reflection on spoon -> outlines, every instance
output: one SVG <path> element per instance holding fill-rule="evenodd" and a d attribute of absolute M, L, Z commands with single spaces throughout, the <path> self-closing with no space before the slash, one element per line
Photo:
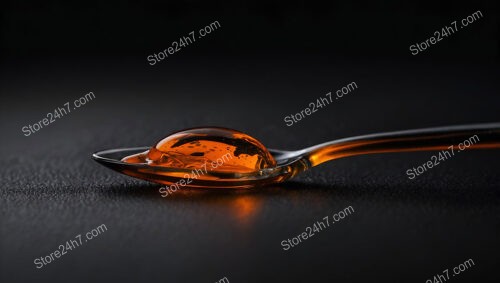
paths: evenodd
<path fill-rule="evenodd" d="M 112 169 L 127 175 L 154 182 L 171 186 L 197 188 L 248 188 L 282 182 L 291 178 L 298 174 L 324 162 L 340 158 L 364 154 L 419 151 L 445 150 L 452 145 L 456 145 L 474 135 L 478 135 L 481 140 L 470 149 L 483 149 L 500 148 L 500 123 L 480 124 L 442 127 L 372 134 L 336 140 L 295 151 L 289 151 L 266 149 L 260 142 L 248 135 L 231 129 L 210 127 L 189 129 L 172 134 L 151 147 L 106 150 L 92 154 L 93 158 L 98 162 Z"/>

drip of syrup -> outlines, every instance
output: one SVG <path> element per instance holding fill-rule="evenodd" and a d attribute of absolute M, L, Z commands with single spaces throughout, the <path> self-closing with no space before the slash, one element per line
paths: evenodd
<path fill-rule="evenodd" d="M 147 151 L 125 157 L 121 161 L 136 164 L 147 164 L 151 166 L 158 166 L 174 168 L 195 169 L 207 168 L 212 171 L 236 173 L 249 173 L 268 168 L 272 168 L 276 166 L 276 162 L 264 145 L 254 138 L 246 134 L 234 130 L 222 128 L 197 128 L 181 131 L 173 134 L 163 139 Z"/>

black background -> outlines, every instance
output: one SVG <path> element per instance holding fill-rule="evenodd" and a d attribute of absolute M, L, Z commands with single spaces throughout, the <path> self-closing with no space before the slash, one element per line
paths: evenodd
<path fill-rule="evenodd" d="M 275 186 L 244 191 L 182 191 L 163 199 L 156 185 L 117 174 L 91 161 L 90 154 L 100 149 L 149 145 L 175 131 L 191 127 L 212 125 L 237 129 L 252 135 L 270 148 L 297 149 L 334 139 L 366 133 L 455 124 L 499 121 L 499 11 L 496 2 L 369 2 L 337 1 L 320 4 L 308 1 L 279 3 L 263 2 L 173 1 L 67 2 L 6 1 L 1 4 L 0 49 L 1 204 L 0 282 L 214 282 L 226 276 L 230 282 L 423 282 L 446 269 L 450 270 L 471 257 L 476 265 L 448 281 L 453 282 L 499 282 L 499 150 L 463 152 L 411 181 L 404 172 L 429 160 L 433 153 L 404 153 L 353 157 L 324 164 L 289 182 Z M 301 233 L 314 222 L 352 205 L 356 213 L 291 249 L 283 252 L 280 242 Z M 359 89 L 288 128 L 282 118 L 305 108 L 311 102 L 354 81 Z M 109 231 L 38 270 L 32 260 L 55 251 L 59 245 L 104 223 Z M 413 57 L 408 46 L 424 41 L 453 20 L 459 21 L 480 9 L 484 17 Z M 43 119 L 47 113 L 92 91 L 97 98 L 26 138 L 20 129 Z M 151 67 L 146 57 L 170 47 L 172 42 L 217 20 L 222 27 Z"/>

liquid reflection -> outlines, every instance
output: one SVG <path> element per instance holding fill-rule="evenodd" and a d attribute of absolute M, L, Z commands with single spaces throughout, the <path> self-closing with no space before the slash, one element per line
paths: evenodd
<path fill-rule="evenodd" d="M 261 212 L 265 199 L 265 195 L 254 192 L 231 192 L 221 193 L 214 196 L 213 191 L 207 192 L 203 192 L 202 196 L 200 196 L 200 192 L 196 191 L 191 191 L 184 194 L 188 198 L 192 199 L 194 197 L 200 198 L 204 200 L 203 203 L 209 206 L 213 206 L 218 209 L 223 210 L 225 215 L 231 216 L 240 227 L 249 227 L 253 225 Z"/>
<path fill-rule="evenodd" d="M 240 227 L 249 228 L 254 225 L 261 213 L 267 202 L 275 202 L 277 198 L 281 199 L 286 198 L 288 203 L 294 206 L 301 206 L 304 202 L 313 203 L 320 207 L 326 204 L 329 195 L 330 197 L 333 189 L 329 186 L 325 188 L 315 186 L 305 185 L 299 182 L 289 182 L 291 183 L 281 184 L 276 186 L 264 187 L 257 190 L 224 190 L 220 191 L 208 190 L 180 190 L 173 194 L 161 199 L 166 201 L 195 203 L 200 206 L 209 207 L 206 209 L 224 211 L 224 215 L 230 216 Z"/>

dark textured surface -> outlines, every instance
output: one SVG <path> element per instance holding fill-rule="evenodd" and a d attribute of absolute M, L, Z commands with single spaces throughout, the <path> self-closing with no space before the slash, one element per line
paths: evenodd
<path fill-rule="evenodd" d="M 465 151 L 412 181 L 407 178 L 405 170 L 429 160 L 431 153 L 392 154 L 354 157 L 324 164 L 288 183 L 256 190 L 231 192 L 180 191 L 166 198 L 159 197 L 158 186 L 117 174 L 95 163 L 90 157 L 93 151 L 109 148 L 150 144 L 172 131 L 194 126 L 215 125 L 234 128 L 249 133 L 271 148 L 295 149 L 336 138 L 379 131 L 475 122 L 498 121 L 498 72 L 485 67 L 449 68 L 421 65 L 402 68 L 398 66 L 328 65 L 318 69 L 316 61 L 290 63 L 257 59 L 251 61 L 258 70 L 234 71 L 222 63 L 210 62 L 219 68 L 207 74 L 200 60 L 199 68 L 186 70 L 180 66 L 170 73 L 137 69 L 115 73 L 80 61 L 74 71 L 64 65 L 50 72 L 41 67 L 4 74 L 2 83 L 1 218 L 1 282 L 213 282 L 225 276 L 232 282 L 423 282 L 446 268 L 450 269 L 470 258 L 474 260 L 475 266 L 454 278 L 453 282 L 498 282 L 499 241 L 500 151 Z M 357 81 L 358 90 L 291 127 L 286 127 L 282 117 L 306 106 L 312 100 L 351 81 Z M 22 136 L 21 127 L 42 118 L 46 112 L 88 92 L 95 92 L 95 100 L 29 137 Z M 347 207 L 353 206 L 355 213 L 290 250 L 283 252 L 280 242 L 301 233 L 316 221 Z M 33 260 L 53 252 L 61 244 L 100 225 L 105 224 L 109 230 L 41 269 L 36 269 Z"/>
<path fill-rule="evenodd" d="M 433 152 L 405 153 L 353 157 L 325 163 L 289 182 L 275 186 L 245 191 L 180 191 L 163 199 L 158 191 L 161 186 L 126 177 L 101 166 L 91 159 L 91 153 L 103 149 L 150 145 L 174 131 L 205 125 L 233 128 L 251 134 L 269 148 L 297 149 L 338 138 L 376 132 L 469 123 L 500 122 L 499 21 L 498 1 L 475 1 L 446 3 L 442 1 L 328 1 L 321 4 L 310 1 L 234 1 L 227 3 L 220 1 L 55 1 L 5 0 L 0 10 L 0 282 L 190 282 L 214 282 L 226 276 L 230 282 L 425 282 L 446 269 L 450 270 L 471 258 L 475 265 L 445 282 L 500 282 L 500 150 L 464 151 L 411 181 L 405 171 L 430 160 Z M 360 88 L 288 128 L 283 117 L 301 111 L 317 98 L 354 81 Z M 170 47 L 172 42 L 217 20 L 222 27 L 155 65 L 148 65 L 147 56 Z M 23 136 L 22 127 L 39 121 L 49 112 L 92 91 L 97 98 L 28 137 Z M 308 226 L 351 205 L 356 212 L 286 252 L 279 243 L 304 232 Z M 477 11 L 482 11 L 483 17 L 413 57 L 408 46 L 428 39 L 436 31 Z M 77 235 L 86 233 L 104 223 L 108 230 L 39 270 L 35 267 L 34 258 L 46 256 Z"/>

